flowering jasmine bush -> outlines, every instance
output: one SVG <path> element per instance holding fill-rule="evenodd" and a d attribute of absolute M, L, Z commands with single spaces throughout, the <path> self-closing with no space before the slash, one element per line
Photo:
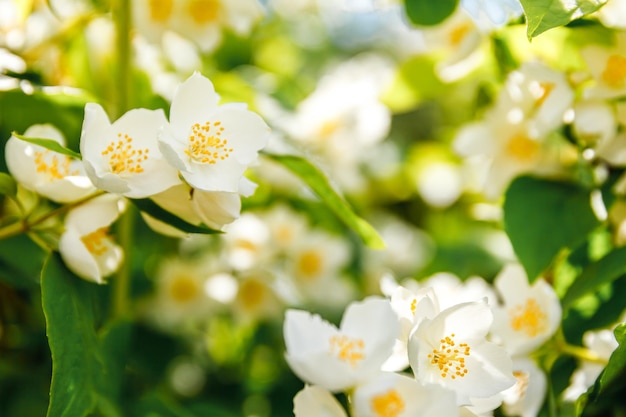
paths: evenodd
<path fill-rule="evenodd" d="M 92 416 L 345 417 L 460 416 L 583 417 L 624 415 L 626 245 L 626 17 L 624 0 L 405 0 L 399 1 L 293 0 L 0 0 L 0 416 Z"/>

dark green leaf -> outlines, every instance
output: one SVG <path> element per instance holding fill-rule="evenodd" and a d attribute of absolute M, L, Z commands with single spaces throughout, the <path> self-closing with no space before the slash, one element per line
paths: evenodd
<path fill-rule="evenodd" d="M 598 10 L 608 0 L 577 0 L 573 1 L 555 0 L 520 0 L 525 13 L 527 22 L 527 37 L 531 39 L 548 30 L 557 27 L 565 25 L 574 20 L 594 12 Z"/>
<path fill-rule="evenodd" d="M 318 196 L 345 224 L 356 232 L 367 246 L 376 249 L 381 249 L 385 247 L 383 240 L 372 226 L 363 219 L 356 215 L 348 203 L 333 189 L 328 180 L 320 170 L 304 158 L 293 155 L 283 155 L 264 153 L 264 155 L 281 164 L 295 174 L 309 186 Z"/>
<path fill-rule="evenodd" d="M 405 8 L 408 18 L 415 24 L 421 26 L 431 26 L 439 24 L 452 14 L 457 8 L 459 1 L 457 0 L 439 0 L 435 1 L 431 0 L 405 0 Z"/>
<path fill-rule="evenodd" d="M 46 323 L 46 328 L 53 364 L 48 417 L 81 417 L 98 413 L 105 416 L 116 417 L 121 416 L 115 405 L 116 401 L 112 394 L 112 386 L 119 385 L 119 381 L 112 378 L 118 373 L 114 371 L 109 356 L 102 347 L 96 333 L 93 308 L 94 292 L 98 290 L 98 286 L 80 279 L 67 269 L 58 255 L 53 253 L 44 266 L 41 279 L 42 302 Z M 120 345 L 120 341 L 112 341 L 105 337 L 107 345 Z"/>
<path fill-rule="evenodd" d="M 213 229 L 203 225 L 195 225 L 187 222 L 170 212 L 164 209 L 148 198 L 146 199 L 131 199 L 130 201 L 136 205 L 139 210 L 158 220 L 168 224 L 185 233 L 208 234 L 216 234 L 223 233 L 222 231 Z"/>
<path fill-rule="evenodd" d="M 0 280 L 1 280 L 16 288 L 26 288 L 33 287 L 38 285 L 42 267 L 46 258 L 47 254 L 43 249 L 36 244 L 26 235 L 22 234 L 9 238 L 0 240 Z"/>
<path fill-rule="evenodd" d="M 0 172 L 0 194 L 5 195 L 12 198 L 15 198 L 17 193 L 17 184 L 13 177 L 3 172 Z"/>
<path fill-rule="evenodd" d="M 36 138 L 26 137 L 15 132 L 12 132 L 12 136 L 24 141 L 28 142 L 32 144 L 40 146 L 52 151 L 72 157 L 78 159 L 82 159 L 81 154 L 63 146 L 54 140 L 42 138 Z"/>
<path fill-rule="evenodd" d="M 626 247 L 622 247 L 612 251 L 598 261 L 587 266 L 568 289 L 562 300 L 563 307 L 566 308 L 570 307 L 574 301 L 587 294 L 595 290 L 604 284 L 611 282 L 618 278 L 626 272 Z"/>
<path fill-rule="evenodd" d="M 516 255 L 526 271 L 530 282 L 534 281 L 540 273 L 548 267 L 559 252 L 566 248 L 572 249 L 584 242 L 587 236 L 599 223 L 591 207 L 589 191 L 570 183 L 523 176 L 514 180 L 506 192 L 504 207 L 504 228 L 509 237 Z"/>

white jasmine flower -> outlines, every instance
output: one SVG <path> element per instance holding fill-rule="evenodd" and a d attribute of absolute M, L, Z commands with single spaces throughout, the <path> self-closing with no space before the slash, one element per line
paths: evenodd
<path fill-rule="evenodd" d="M 87 174 L 96 187 L 109 192 L 123 195 L 130 198 L 144 198 L 161 192 L 181 182 L 177 176 L 175 169 L 171 167 L 161 155 L 156 138 L 158 130 L 167 123 L 163 110 L 134 109 L 129 111 L 112 124 L 101 106 L 94 103 L 88 103 L 85 108 L 85 115 L 80 142 L 80 149 Z"/>
<path fill-rule="evenodd" d="M 100 284 L 104 283 L 106 277 L 117 271 L 123 260 L 123 252 L 121 247 L 117 245 L 109 233 L 109 226 L 116 221 L 124 207 L 124 201 L 117 196 L 109 194 L 94 198 L 94 199 L 69 211 L 65 219 L 65 230 L 59 241 L 59 251 L 62 258 L 70 270 L 82 278 Z"/>
<path fill-rule="evenodd" d="M 8 170 L 18 183 L 25 188 L 33 191 L 55 202 L 66 203 L 78 200 L 94 192 L 95 188 L 87 176 L 81 162 L 70 157 L 27 142 L 11 136 L 5 146 L 5 157 Z M 29 137 L 54 140 L 63 146 L 67 145 L 61 132 L 51 125 L 33 125 L 24 132 L 24 137 Z"/>
<path fill-rule="evenodd" d="M 286 359 L 292 370 L 305 382 L 321 386 L 333 392 L 344 391 L 364 382 L 378 373 L 382 364 L 388 357 L 400 329 L 398 321 L 387 300 L 372 297 L 360 302 L 354 302 L 347 307 L 339 328 L 327 322 L 319 316 L 303 311 L 291 309 L 287 311 L 284 324 L 284 335 L 286 347 Z"/>
<path fill-rule="evenodd" d="M 283 304 L 274 290 L 273 285 L 273 276 L 265 271 L 259 270 L 253 270 L 244 272 L 239 281 L 238 290 L 232 305 L 234 315 L 242 322 L 252 322 L 270 319 L 277 320 L 283 311 Z"/>
<path fill-rule="evenodd" d="M 622 34 L 616 36 L 615 46 L 609 47 L 594 45 L 590 45 L 581 49 L 581 54 L 595 82 L 596 83 L 585 91 L 585 96 L 589 98 L 608 99 L 620 97 L 626 95 L 626 71 L 624 70 L 626 63 L 626 36 Z"/>
<path fill-rule="evenodd" d="M 358 386 L 351 398 L 355 417 L 410 417 L 414 416 L 427 417 L 453 417 L 459 415 L 459 409 L 456 405 L 455 393 L 437 385 L 422 385 L 413 378 L 401 374 L 391 373 L 381 373 L 373 379 Z"/>
<path fill-rule="evenodd" d="M 297 393 L 293 400 L 294 406 L 293 410 L 295 417 L 348 417 L 347 413 L 337 400 L 327 389 L 314 385 L 307 385 Z"/>
<path fill-rule="evenodd" d="M 178 87 L 172 102 L 170 112 L 170 124 L 165 126 L 159 134 L 159 146 L 167 159 L 193 188 L 206 191 L 238 192 L 244 172 L 257 159 L 258 151 L 266 145 L 269 137 L 269 128 L 258 114 L 248 110 L 245 103 L 232 103 L 218 106 L 219 99 L 210 80 L 196 72 Z"/>
<path fill-rule="evenodd" d="M 517 381 L 514 386 L 506 390 L 502 393 L 503 399 L 503 409 L 506 415 L 525 417 L 536 417 L 542 407 L 547 391 L 547 378 L 545 374 L 536 364 L 532 359 L 525 357 L 513 358 L 513 373 Z"/>
<path fill-rule="evenodd" d="M 462 281 L 459 277 L 451 273 L 443 272 L 439 272 L 418 283 L 423 288 L 432 288 L 439 304 L 439 308 L 443 310 L 458 304 L 466 302 L 486 300 L 489 305 L 496 305 L 497 301 L 497 295 L 489 283 L 479 276 L 472 276 Z"/>
<path fill-rule="evenodd" d="M 541 278 L 537 279 L 531 286 L 521 265 L 517 264 L 507 264 L 495 279 L 494 286 L 500 294 L 503 301 L 503 307 L 494 307 L 494 323 L 492 331 L 511 355 L 515 356 L 528 354 L 532 352 L 551 337 L 560 325 L 562 312 L 559 300 L 553 288 Z"/>
<path fill-rule="evenodd" d="M 225 245 L 225 255 L 227 264 L 236 270 L 246 270 L 255 267 L 259 267 L 270 259 L 274 254 L 274 248 L 271 247 L 270 240 L 270 233 L 267 224 L 258 216 L 251 212 L 246 212 L 235 221 L 225 226 L 224 229 L 223 241 Z"/>
<path fill-rule="evenodd" d="M 486 340 L 493 318 L 490 308 L 483 302 L 470 302 L 457 305 L 443 311 L 432 319 L 424 319 L 409 338 L 409 361 L 418 381 L 424 384 L 438 384 L 455 392 L 457 396 L 457 405 L 472 405 L 471 398 L 484 398 L 492 396 L 513 385 L 515 381 L 513 376 L 511 359 L 505 350 L 499 346 Z"/>

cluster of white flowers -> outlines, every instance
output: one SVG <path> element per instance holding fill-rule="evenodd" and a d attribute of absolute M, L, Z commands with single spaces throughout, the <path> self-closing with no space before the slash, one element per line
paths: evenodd
<path fill-rule="evenodd" d="M 284 331 L 287 361 L 294 373 L 307 384 L 294 398 L 295 417 L 320 416 L 347 416 L 346 411 L 333 394 L 345 393 L 351 416 L 393 417 L 408 416 L 476 416 L 491 415 L 500 406 L 507 415 L 536 416 L 544 402 L 547 388 L 546 376 L 533 355 L 543 345 L 554 336 L 561 322 L 562 312 L 558 297 L 550 285 L 540 278 L 530 285 L 522 267 L 515 262 L 505 266 L 495 279 L 493 287 L 480 277 L 473 277 L 463 282 L 451 274 L 439 273 L 424 281 L 410 280 L 400 286 L 393 280 L 384 282 L 382 289 L 386 297 L 372 296 L 348 306 L 338 327 L 309 312 L 291 309 L 286 312 Z"/>
<path fill-rule="evenodd" d="M 240 216 L 240 195 L 249 196 L 256 187 L 244 175 L 245 170 L 256 161 L 259 151 L 267 144 L 270 130 L 262 118 L 241 103 L 218 105 L 219 98 L 210 80 L 196 72 L 180 85 L 171 104 L 169 122 L 162 110 L 131 109 L 112 124 L 101 105 L 93 103 L 86 104 L 80 143 L 81 161 L 12 136 L 7 142 L 5 154 L 9 171 L 24 188 L 34 191 L 55 202 L 75 204 L 65 219 L 65 233 L 60 237 L 59 249 L 67 264 L 77 275 L 94 282 L 103 283 L 105 277 L 116 271 L 123 258 L 122 250 L 111 240 L 108 229 L 124 210 L 123 198 L 139 199 L 150 198 L 158 205 L 189 223 L 219 229 Z M 36 125 L 27 130 L 24 136 L 51 139 L 63 145 L 64 140 L 60 132 L 50 125 Z M 158 231 L 169 234 L 182 233 L 151 218 L 148 223 Z"/>

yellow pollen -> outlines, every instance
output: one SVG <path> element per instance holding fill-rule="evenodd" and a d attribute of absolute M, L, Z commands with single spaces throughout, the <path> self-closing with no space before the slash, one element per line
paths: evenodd
<path fill-rule="evenodd" d="M 472 24 L 468 22 L 465 22 L 454 27 L 449 33 L 448 38 L 452 46 L 459 46 L 460 44 L 472 30 Z"/>
<path fill-rule="evenodd" d="M 212 123 L 207 121 L 202 125 L 196 123 L 192 126 L 189 138 L 188 148 L 185 150 L 185 154 L 191 158 L 195 162 L 206 164 L 214 164 L 229 157 L 234 148 L 227 148 L 228 140 L 220 137 L 224 130 L 220 121 Z"/>
<path fill-rule="evenodd" d="M 458 377 L 463 378 L 468 372 L 465 363 L 465 359 L 470 356 L 470 346 L 465 343 L 456 344 L 454 340 L 455 335 L 454 333 L 441 339 L 439 349 L 434 349 L 428 356 L 432 365 L 436 365 L 441 373 L 442 378 L 449 377 L 454 380 Z"/>
<path fill-rule="evenodd" d="M 538 155 L 540 148 L 540 144 L 539 142 L 521 134 L 516 134 L 508 140 L 505 148 L 508 154 L 521 162 L 530 162 Z"/>
<path fill-rule="evenodd" d="M 383 394 L 373 397 L 371 401 L 371 406 L 376 416 L 383 417 L 396 417 L 404 411 L 405 407 L 404 401 L 397 391 L 392 389 Z"/>
<path fill-rule="evenodd" d="M 36 172 L 46 174 L 50 181 L 62 179 L 68 176 L 79 175 L 79 171 L 70 171 L 71 158 L 68 156 L 55 153 L 49 150 L 47 150 L 40 152 L 35 152 L 35 158 Z"/>
<path fill-rule="evenodd" d="M 413 315 L 415 315 L 417 304 L 417 299 L 414 298 L 411 303 L 410 308 Z"/>
<path fill-rule="evenodd" d="M 513 371 L 513 375 L 517 380 L 514 386 L 514 390 L 518 395 L 519 398 L 523 398 L 526 394 L 529 382 L 529 375 L 527 372 L 519 371 Z"/>
<path fill-rule="evenodd" d="M 326 121 L 322 123 L 319 129 L 319 134 L 322 139 L 327 138 L 337 131 L 339 128 L 341 124 L 339 120 L 337 119 L 332 119 Z"/>
<path fill-rule="evenodd" d="M 87 249 L 92 255 L 97 256 L 103 255 L 107 250 L 107 243 L 109 239 L 108 231 L 108 227 L 102 227 L 89 234 L 82 236 L 81 240 Z"/>
<path fill-rule="evenodd" d="M 175 277 L 170 286 L 170 293 L 173 300 L 181 304 L 184 304 L 189 302 L 196 298 L 199 293 L 200 289 L 200 285 L 196 280 L 189 276 L 185 275 L 180 275 Z"/>
<path fill-rule="evenodd" d="M 154 21 L 160 23 L 164 23 L 168 20 L 172 13 L 173 7 L 173 0 L 148 0 L 148 5 L 150 13 L 150 18 Z"/>
<path fill-rule="evenodd" d="M 512 328 L 516 331 L 525 333 L 528 337 L 533 337 L 543 332 L 547 329 L 547 316 L 544 312 L 539 304 L 536 300 L 530 298 L 526 300 L 525 305 L 518 305 L 508 311 L 511 319 L 510 323 Z"/>
<path fill-rule="evenodd" d="M 242 282 L 239 288 L 237 297 L 245 309 L 249 310 L 253 310 L 259 307 L 268 296 L 268 291 L 266 286 L 261 282 L 255 279 L 249 279 Z"/>
<path fill-rule="evenodd" d="M 222 5 L 220 0 L 191 0 L 188 4 L 188 10 L 189 14 L 195 23 L 199 25 L 215 22 L 219 19 L 221 12 Z"/>
<path fill-rule="evenodd" d="M 616 54 L 612 54 L 608 59 L 604 70 L 601 75 L 602 80 L 612 88 L 620 88 L 624 87 L 625 83 L 626 75 L 626 57 Z"/>
<path fill-rule="evenodd" d="M 318 252 L 313 250 L 303 252 L 298 259 L 297 265 L 297 269 L 300 275 L 308 279 L 312 279 L 320 273 L 322 268 L 322 257 Z"/>
<path fill-rule="evenodd" d="M 133 140 L 128 134 L 117 133 L 118 140 L 110 143 L 106 149 L 100 153 L 104 156 L 108 158 L 108 162 L 112 173 L 119 174 L 126 174 L 124 173 L 136 174 L 143 173 L 144 169 L 141 164 L 148 159 L 149 152 L 149 148 L 141 149 L 135 149 L 132 144 Z"/>
<path fill-rule="evenodd" d="M 340 360 L 348 363 L 351 367 L 356 368 L 361 360 L 365 358 L 363 351 L 365 346 L 363 341 L 360 339 L 353 339 L 343 335 L 335 335 L 330 338 L 330 354 L 337 357 Z"/>

